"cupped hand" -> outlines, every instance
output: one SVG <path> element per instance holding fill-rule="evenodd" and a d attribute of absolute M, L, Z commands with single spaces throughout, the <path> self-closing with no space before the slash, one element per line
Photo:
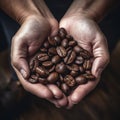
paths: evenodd
<path fill-rule="evenodd" d="M 96 78 L 96 80 L 94 81 L 90 81 L 87 83 L 83 85 L 79 85 L 68 97 L 68 101 L 69 101 L 67 108 L 71 108 L 74 104 L 76 104 L 82 100 L 89 92 L 95 88 L 100 79 L 101 72 L 102 72 L 109 61 L 109 57 L 108 48 L 105 36 L 103 34 L 96 23 L 96 22 L 91 19 L 84 16 L 68 16 L 63 18 L 60 23 L 60 27 L 62 27 L 66 29 L 69 34 L 73 36 L 76 41 L 77 39 L 78 44 L 85 49 L 92 53 L 94 57 L 92 68 L 92 73 Z"/>
<path fill-rule="evenodd" d="M 58 29 L 58 24 L 56 20 L 54 19 L 49 20 L 49 21 L 43 17 L 37 16 L 30 16 L 25 20 L 18 31 L 15 35 L 12 40 L 11 53 L 11 62 L 14 69 L 20 81 L 25 89 L 26 90 L 37 96 L 41 98 L 44 98 L 50 101 L 56 105 L 57 107 L 57 102 L 52 98 L 61 98 L 63 94 L 62 93 L 57 87 L 53 85 L 45 86 L 41 84 L 32 84 L 28 82 L 27 81 L 28 77 L 29 79 L 30 71 L 28 63 L 28 58 L 29 58 L 35 55 L 35 54 L 42 44 L 42 43 L 48 36 L 49 35 L 51 36 L 55 34 Z"/>

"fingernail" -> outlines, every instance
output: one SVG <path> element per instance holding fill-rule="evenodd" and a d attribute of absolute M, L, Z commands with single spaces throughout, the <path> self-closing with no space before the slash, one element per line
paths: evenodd
<path fill-rule="evenodd" d="M 25 79 L 27 76 L 27 74 L 25 70 L 23 69 L 21 69 L 20 72 Z"/>

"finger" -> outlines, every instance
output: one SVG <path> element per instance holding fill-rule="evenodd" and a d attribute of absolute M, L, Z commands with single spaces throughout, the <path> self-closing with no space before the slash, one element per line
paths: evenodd
<path fill-rule="evenodd" d="M 107 43 L 105 38 L 103 37 L 101 38 L 100 36 L 96 38 L 96 41 L 94 45 L 93 46 L 93 51 L 94 59 L 92 69 L 92 74 L 96 76 L 96 78 L 100 76 L 101 73 L 104 69 L 108 63 L 109 61 L 109 55 Z"/>
<path fill-rule="evenodd" d="M 68 101 L 68 107 L 67 108 L 69 109 L 74 106 L 74 105 L 79 103 L 88 93 L 94 89 L 99 81 L 100 78 L 94 81 L 88 81 L 88 83 L 83 85 L 79 85 L 73 92 L 69 97 L 68 95 L 68 99 L 69 103 Z"/>
<path fill-rule="evenodd" d="M 58 87 L 54 85 L 48 85 L 48 87 L 52 92 L 55 98 L 56 99 L 53 99 L 50 101 L 56 105 L 56 107 L 60 108 L 58 107 L 63 107 L 67 106 L 67 98 L 66 97 Z"/>
<path fill-rule="evenodd" d="M 53 98 L 53 95 L 51 91 L 45 86 L 41 84 L 32 84 L 28 82 L 26 82 L 28 81 L 24 79 L 21 74 L 16 68 L 15 70 L 17 75 L 19 79 L 25 90 L 41 98 L 47 99 L 48 100 Z"/>

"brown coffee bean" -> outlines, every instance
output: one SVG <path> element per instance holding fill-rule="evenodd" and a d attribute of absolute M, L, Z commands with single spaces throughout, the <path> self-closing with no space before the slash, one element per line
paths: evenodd
<path fill-rule="evenodd" d="M 86 70 L 85 73 L 88 74 L 92 74 L 90 70 Z"/>
<path fill-rule="evenodd" d="M 68 41 L 73 40 L 73 37 L 70 35 L 66 35 L 66 39 L 70 40 Z"/>
<path fill-rule="evenodd" d="M 71 64 L 73 65 L 67 65 L 67 67 L 70 71 L 74 70 L 72 71 L 77 71 L 78 73 L 79 69 L 79 66 L 75 64 Z"/>
<path fill-rule="evenodd" d="M 62 43 L 61 41 L 61 46 L 63 46 L 65 48 L 69 47 L 68 46 L 68 41 L 69 43 L 68 39 L 63 39 Z"/>
<path fill-rule="evenodd" d="M 82 56 L 77 56 L 76 61 L 75 59 L 75 63 L 79 65 L 83 64 L 84 60 Z"/>
<path fill-rule="evenodd" d="M 51 55 L 56 55 L 57 53 L 56 48 L 52 47 L 48 49 L 48 53 L 51 57 Z"/>
<path fill-rule="evenodd" d="M 68 52 L 65 58 L 64 57 L 64 61 L 66 64 L 70 64 L 75 60 L 76 56 L 76 53 L 73 51 L 72 50 L 68 51 Z"/>
<path fill-rule="evenodd" d="M 49 73 L 53 72 L 55 70 L 55 66 L 53 65 L 52 67 L 48 69 Z"/>
<path fill-rule="evenodd" d="M 39 83 L 43 84 L 47 84 L 47 79 L 45 78 L 39 77 L 38 79 Z"/>
<path fill-rule="evenodd" d="M 45 53 L 40 53 L 39 55 L 38 53 L 38 57 L 37 55 L 38 60 L 42 62 L 43 61 L 45 61 L 49 59 L 49 56 Z"/>
<path fill-rule="evenodd" d="M 51 37 L 48 37 L 48 41 L 50 45 L 55 46 L 56 45 L 56 41 Z"/>
<path fill-rule="evenodd" d="M 58 35 L 63 39 L 66 37 L 67 33 L 65 29 L 64 28 L 60 28 L 58 32 Z"/>
<path fill-rule="evenodd" d="M 92 81 L 96 79 L 94 75 L 90 74 L 84 74 L 84 75 L 87 80 L 91 80 Z"/>
<path fill-rule="evenodd" d="M 70 75 L 66 75 L 64 79 L 64 82 L 70 87 L 71 87 L 75 86 L 76 82 L 74 78 Z"/>
<path fill-rule="evenodd" d="M 48 49 L 50 45 L 48 41 L 45 41 L 43 45 L 44 45 L 44 47 Z"/>
<path fill-rule="evenodd" d="M 36 68 L 36 74 L 37 72 L 40 76 L 41 77 L 47 77 L 49 73 L 48 72 L 44 67 L 39 67 L 41 66 L 37 67 Z"/>
<path fill-rule="evenodd" d="M 79 73 L 78 71 L 73 71 L 73 69 L 70 73 L 70 74 L 72 77 L 76 77 Z"/>
<path fill-rule="evenodd" d="M 46 68 L 48 68 L 52 67 L 53 63 L 50 61 L 46 61 L 41 64 Z"/>
<path fill-rule="evenodd" d="M 65 64 L 64 63 L 60 63 L 58 64 L 57 64 L 55 68 L 56 72 L 61 73 L 59 74 L 64 74 L 67 70 L 67 68 Z"/>
<path fill-rule="evenodd" d="M 69 46 L 73 47 L 77 45 L 77 42 L 74 40 L 70 41 L 69 42 Z"/>
<path fill-rule="evenodd" d="M 66 55 L 66 51 L 64 47 L 60 46 L 56 48 L 57 52 L 57 54 L 61 57 L 65 57 Z"/>
<path fill-rule="evenodd" d="M 83 64 L 83 68 L 86 70 L 90 70 L 92 66 L 92 62 L 91 64 L 90 60 L 85 60 Z"/>
<path fill-rule="evenodd" d="M 80 56 L 81 56 L 86 59 L 90 59 L 91 58 L 91 54 L 87 51 L 85 50 L 81 52 L 80 51 Z"/>
<path fill-rule="evenodd" d="M 80 84 L 84 84 L 88 82 L 87 81 L 86 77 L 85 77 L 82 75 L 79 76 L 75 78 L 76 82 L 76 83 L 80 85 Z"/>
<path fill-rule="evenodd" d="M 44 53 L 48 51 L 47 50 L 46 48 L 41 48 L 40 51 Z"/>
<path fill-rule="evenodd" d="M 52 61 L 51 59 L 52 63 L 56 64 L 60 62 L 61 60 L 61 59 L 58 55 L 54 55 L 56 56 L 53 56 Z"/>
<path fill-rule="evenodd" d="M 38 77 L 35 75 L 31 75 L 31 77 L 27 80 L 31 83 L 37 83 L 38 81 Z"/>
<path fill-rule="evenodd" d="M 80 46 L 76 45 L 73 50 L 78 54 L 81 54 L 79 53 L 83 51 L 83 47 L 82 49 Z"/>
<path fill-rule="evenodd" d="M 66 94 L 68 94 L 70 89 L 68 85 L 66 83 L 62 83 L 61 86 L 62 91 Z"/>
<path fill-rule="evenodd" d="M 57 72 L 54 72 L 50 73 L 51 74 L 47 77 L 47 81 L 50 83 L 55 83 L 59 78 L 59 74 Z"/>
<path fill-rule="evenodd" d="M 86 70 L 82 67 L 84 66 L 79 66 L 80 73 L 84 73 L 85 71 Z"/>
<path fill-rule="evenodd" d="M 55 40 L 55 45 L 60 45 L 61 41 L 61 38 L 57 35 L 53 37 L 54 42 Z"/>

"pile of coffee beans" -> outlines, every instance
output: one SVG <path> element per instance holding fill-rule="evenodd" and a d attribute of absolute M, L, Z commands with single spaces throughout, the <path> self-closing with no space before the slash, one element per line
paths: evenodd
<path fill-rule="evenodd" d="M 77 41 L 74 40 L 72 36 L 67 34 L 66 30 L 64 28 L 60 28 L 57 34 L 53 37 L 48 37 L 48 38 L 43 44 L 37 54 L 31 59 L 29 63 L 30 67 L 31 74 L 29 79 L 27 80 L 32 83 L 50 84 L 55 84 L 67 95 L 69 95 L 73 89 L 74 89 L 79 85 L 87 83 L 90 80 L 95 80 L 95 78 L 91 73 L 92 61 L 91 63 L 92 56 L 89 52 L 78 45 Z"/>

